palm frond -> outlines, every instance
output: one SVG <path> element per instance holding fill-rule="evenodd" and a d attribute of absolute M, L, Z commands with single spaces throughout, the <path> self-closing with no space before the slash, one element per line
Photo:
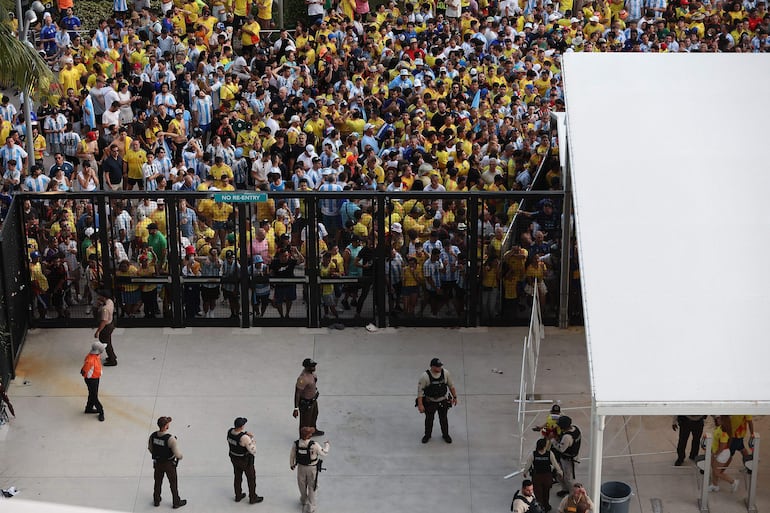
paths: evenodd
<path fill-rule="evenodd" d="M 11 27 L 7 22 L 0 22 L 0 87 L 15 87 L 22 90 L 30 89 L 34 91 L 42 84 L 51 84 L 52 74 L 47 64 L 33 47 L 20 41 L 16 35 L 12 32 Z M 7 20 L 7 12 L 4 6 L 0 3 L 0 19 Z"/>

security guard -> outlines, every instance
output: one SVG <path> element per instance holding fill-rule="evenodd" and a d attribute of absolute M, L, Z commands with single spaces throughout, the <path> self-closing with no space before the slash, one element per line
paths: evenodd
<path fill-rule="evenodd" d="M 430 363 L 430 367 L 421 376 L 418 383 L 417 405 L 419 412 L 425 414 L 425 432 L 422 440 L 423 444 L 428 442 L 432 435 L 433 424 L 436 411 L 439 415 L 439 420 L 443 438 L 446 443 L 452 443 L 452 439 L 449 434 L 447 413 L 449 408 L 457 405 L 457 394 L 449 371 L 443 368 L 443 364 L 439 358 L 433 358 Z"/>
<path fill-rule="evenodd" d="M 534 494 L 538 502 L 542 505 L 546 512 L 551 510 L 550 501 L 550 491 L 553 483 L 554 471 L 560 478 L 562 475 L 562 471 L 553 452 L 548 449 L 548 441 L 544 437 L 537 440 L 535 452 L 534 450 L 529 456 L 525 464 L 526 473 L 530 476 L 533 483 Z"/>
<path fill-rule="evenodd" d="M 252 433 L 245 431 L 244 427 L 247 422 L 247 418 L 239 417 L 234 420 L 234 427 L 228 430 L 227 437 L 230 459 L 233 466 L 234 474 L 234 483 L 235 501 L 239 502 L 247 496 L 242 491 L 242 482 L 243 474 L 245 473 L 249 490 L 249 499 L 250 505 L 264 501 L 264 497 L 257 495 L 256 490 L 256 477 L 254 463 L 256 448 L 254 438 Z"/>
<path fill-rule="evenodd" d="M 301 437 L 293 443 L 290 455 L 290 467 L 293 471 L 297 467 L 297 480 L 300 493 L 300 500 L 303 507 L 303 513 L 313 513 L 316 507 L 315 498 L 320 459 L 329 453 L 330 444 L 327 440 L 322 445 L 310 439 L 316 433 L 313 427 L 300 427 Z"/>
<path fill-rule="evenodd" d="M 314 432 L 312 436 L 322 436 L 326 433 L 316 427 L 318 412 L 318 406 L 317 401 L 319 394 L 317 387 L 317 375 L 315 374 L 317 363 L 310 358 L 306 358 L 303 362 L 303 370 L 297 380 L 295 388 L 293 418 L 299 417 L 300 437 L 302 436 L 302 427 L 310 427 L 314 428 Z"/>
<path fill-rule="evenodd" d="M 179 450 L 176 437 L 168 432 L 172 418 L 163 416 L 156 420 L 159 430 L 151 434 L 148 441 L 148 449 L 152 455 L 154 470 L 154 489 L 153 498 L 155 507 L 159 506 L 161 501 L 161 491 L 164 475 L 168 477 L 173 499 L 172 505 L 174 509 L 180 508 L 187 504 L 187 500 L 179 497 L 177 482 L 177 463 L 183 456 Z"/>
<path fill-rule="evenodd" d="M 563 473 L 559 480 L 563 489 L 556 493 L 560 498 L 569 494 L 572 482 L 575 478 L 575 460 L 577 459 L 581 444 L 581 433 L 579 428 L 572 424 L 572 420 L 569 416 L 561 415 L 558 421 L 558 426 L 562 434 L 556 435 L 555 433 L 551 434 L 552 442 L 552 449 L 558 461 L 562 467 Z"/>

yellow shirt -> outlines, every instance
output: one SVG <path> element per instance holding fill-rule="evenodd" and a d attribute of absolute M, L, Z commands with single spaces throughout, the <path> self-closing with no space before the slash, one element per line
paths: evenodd
<path fill-rule="evenodd" d="M 210 169 L 209 175 L 213 178 L 215 182 L 214 187 L 220 188 L 224 183 L 226 179 L 233 180 L 234 177 L 232 169 L 226 164 L 223 163 L 219 165 L 213 165 Z"/>
<path fill-rule="evenodd" d="M 59 73 L 59 79 L 61 86 L 61 93 L 65 95 L 68 89 L 73 89 L 77 93 L 80 89 L 79 81 L 81 74 L 80 70 L 74 67 L 70 69 L 62 69 Z"/>
<path fill-rule="evenodd" d="M 227 221 L 230 215 L 234 209 L 230 204 L 226 203 L 214 203 L 214 204 L 211 210 L 212 219 L 219 222 L 223 222 Z"/>
<path fill-rule="evenodd" d="M 128 170 L 128 178 L 133 179 L 143 179 L 142 165 L 147 162 L 146 153 L 143 149 L 136 151 L 129 148 L 125 153 L 124 159 L 126 162 Z"/>

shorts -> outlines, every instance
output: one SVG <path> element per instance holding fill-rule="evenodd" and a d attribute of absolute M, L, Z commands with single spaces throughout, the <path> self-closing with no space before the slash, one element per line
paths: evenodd
<path fill-rule="evenodd" d="M 454 292 L 457 288 L 456 281 L 446 281 L 442 282 L 441 289 L 444 296 L 448 298 L 452 297 Z"/>
<path fill-rule="evenodd" d="M 336 302 L 336 298 L 334 293 L 330 293 L 332 294 L 326 294 L 322 295 L 322 302 L 323 306 L 330 307 L 335 306 Z"/>
<path fill-rule="evenodd" d="M 403 286 L 401 291 L 403 295 L 408 295 L 417 294 L 419 291 L 419 287 L 415 285 L 416 286 Z"/>
<path fill-rule="evenodd" d="M 744 438 L 731 438 L 729 442 L 729 448 L 731 457 L 736 452 L 745 450 Z"/>
<path fill-rule="evenodd" d="M 269 305 L 270 301 L 269 294 L 269 290 L 267 294 L 258 294 L 254 293 L 252 296 L 252 304 L 255 306 L 260 305 L 265 306 Z"/>
<path fill-rule="evenodd" d="M 296 284 L 290 284 L 288 285 L 276 285 L 275 290 L 274 299 L 276 303 L 280 303 L 284 302 L 293 301 L 297 299 L 296 288 Z"/>
<path fill-rule="evenodd" d="M 124 291 L 121 296 L 124 305 L 130 305 L 139 304 L 141 297 L 141 292 L 138 290 L 134 291 L 129 291 L 131 292 Z"/>
<path fill-rule="evenodd" d="M 129 188 L 133 188 L 136 184 L 140 189 L 144 187 L 144 180 L 142 179 L 126 178 L 127 182 Z"/>
<path fill-rule="evenodd" d="M 226 299 L 237 299 L 239 296 L 239 292 L 237 288 L 235 289 L 237 290 L 222 290 L 223 297 Z"/>
<path fill-rule="evenodd" d="M 216 230 L 226 230 L 227 228 L 227 221 L 214 221 L 213 224 L 213 229 Z"/>
<path fill-rule="evenodd" d="M 219 286 L 214 287 L 201 287 L 201 296 L 204 302 L 209 302 L 215 301 L 219 296 Z"/>

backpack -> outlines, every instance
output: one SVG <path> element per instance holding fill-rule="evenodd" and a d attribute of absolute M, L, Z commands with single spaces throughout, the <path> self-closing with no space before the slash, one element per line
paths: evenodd
<path fill-rule="evenodd" d="M 519 490 L 517 490 L 514 495 L 512 501 L 510 510 L 513 511 L 513 506 L 516 499 L 519 499 L 529 506 L 527 513 L 545 513 L 545 510 L 534 497 L 530 500 L 527 500 L 524 496 L 519 493 Z"/>

